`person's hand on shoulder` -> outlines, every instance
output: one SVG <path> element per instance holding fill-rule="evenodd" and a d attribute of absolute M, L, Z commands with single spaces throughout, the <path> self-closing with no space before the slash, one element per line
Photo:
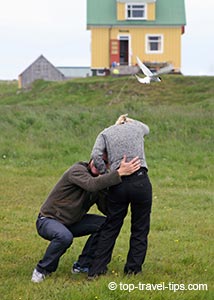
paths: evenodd
<path fill-rule="evenodd" d="M 125 176 L 130 175 L 135 172 L 141 167 L 139 158 L 138 156 L 132 159 L 130 162 L 126 162 L 126 156 L 125 154 L 121 162 L 119 169 L 117 170 L 120 176 Z"/>

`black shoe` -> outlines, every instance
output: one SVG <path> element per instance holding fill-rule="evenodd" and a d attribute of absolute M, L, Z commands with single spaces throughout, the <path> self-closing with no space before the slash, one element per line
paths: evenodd
<path fill-rule="evenodd" d="M 81 267 L 78 262 L 75 262 L 72 267 L 71 272 L 73 274 L 87 273 L 89 272 L 89 268 L 87 267 Z"/>

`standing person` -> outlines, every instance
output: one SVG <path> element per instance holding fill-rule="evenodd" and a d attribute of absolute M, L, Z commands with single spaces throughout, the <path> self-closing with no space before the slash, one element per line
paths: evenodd
<path fill-rule="evenodd" d="M 98 202 L 99 208 L 103 204 L 99 201 L 97 192 L 110 186 L 121 183 L 121 176 L 130 174 L 139 169 L 139 161 L 137 157 L 130 162 L 126 163 L 126 158 L 124 157 L 117 171 L 112 171 L 107 174 L 100 176 L 98 170 L 96 169 L 92 159 L 89 163 L 83 162 L 79 162 L 70 167 L 63 175 L 53 189 L 42 206 L 36 224 L 38 234 L 45 239 L 49 240 L 50 243 L 43 257 L 38 263 L 32 274 L 32 281 L 38 283 L 44 280 L 46 276 L 56 271 L 60 258 L 72 244 L 73 238 L 91 234 L 85 245 L 77 263 L 73 267 L 73 272 L 87 272 L 94 250 L 90 245 L 95 243 L 98 230 L 105 220 L 106 217 L 92 214 L 87 214 L 87 212 L 94 203 Z"/>
<path fill-rule="evenodd" d="M 102 175 L 107 171 L 102 156 L 104 152 L 107 152 L 109 165 L 111 170 L 117 170 L 122 156 L 126 154 L 127 160 L 131 160 L 136 154 L 140 160 L 141 168 L 130 176 L 124 176 L 121 183 L 109 188 L 108 209 L 108 213 L 107 218 L 101 230 L 95 254 L 95 257 L 89 270 L 88 278 L 91 279 L 107 272 L 107 266 L 111 259 L 112 253 L 115 243 L 117 237 L 123 224 L 124 219 L 127 214 L 129 203 L 131 207 L 131 228 L 130 245 L 124 270 L 124 274 L 136 274 L 142 271 L 142 265 L 145 259 L 147 248 L 147 239 L 150 227 L 150 217 L 152 202 L 152 187 L 147 173 L 148 169 L 145 156 L 144 145 L 144 136 L 149 133 L 149 127 L 141 122 L 128 118 L 127 115 L 123 115 L 117 120 L 116 124 L 105 129 L 98 135 L 92 151 L 92 156 L 94 160 L 94 164 Z"/>

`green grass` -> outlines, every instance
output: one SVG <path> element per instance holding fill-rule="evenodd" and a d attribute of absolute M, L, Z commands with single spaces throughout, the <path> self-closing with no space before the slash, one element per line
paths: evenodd
<path fill-rule="evenodd" d="M 111 78 L 91 78 L 75 80 L 59 83 L 38 81 L 28 90 L 17 90 L 17 82 L 0 82 L 0 201 L 1 205 L 0 250 L 1 267 L 0 272 L 0 291 L 1 299 L 10 300 L 49 300 L 84 299 L 95 300 L 132 299 L 137 300 L 146 299 L 159 299 L 210 300 L 214 298 L 213 287 L 213 198 L 214 150 L 213 137 L 214 81 L 213 77 L 186 77 L 174 75 L 163 76 L 163 83 L 141 86 L 133 77 Z M 153 185 L 153 209 L 148 252 L 142 275 L 134 277 L 124 277 L 122 272 L 127 253 L 130 228 L 130 213 L 126 218 L 122 231 L 117 241 L 107 275 L 94 282 L 88 282 L 85 275 L 76 276 L 70 274 L 70 268 L 80 253 L 86 238 L 76 239 L 71 247 L 62 258 L 57 272 L 41 284 L 35 285 L 29 281 L 34 267 L 43 254 L 48 243 L 37 235 L 35 223 L 39 209 L 50 190 L 64 171 L 73 163 L 80 160 L 88 160 L 97 134 L 104 128 L 114 123 L 118 116 L 123 113 L 129 113 L 129 116 L 141 120 L 150 126 L 150 134 L 145 140 L 145 146 L 150 178 Z M 162 282 L 174 284 L 193 284 L 200 283 L 208 285 L 208 291 L 146 291 L 136 289 L 131 292 L 118 288 L 114 291 L 108 290 L 108 284 L 113 281 L 123 285 L 124 289 L 140 283 L 158 284 Z M 91 210 L 96 213 L 96 207 Z"/>

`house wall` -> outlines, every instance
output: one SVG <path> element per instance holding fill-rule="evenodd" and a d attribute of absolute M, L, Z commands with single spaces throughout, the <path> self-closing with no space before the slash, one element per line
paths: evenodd
<path fill-rule="evenodd" d="M 93 28 L 91 31 L 91 37 L 92 41 L 91 48 L 91 55 L 92 53 L 91 60 L 91 69 L 96 69 L 109 68 L 109 58 L 110 38 L 110 29 L 108 28 Z"/>
<path fill-rule="evenodd" d="M 118 2 L 117 5 L 117 20 L 121 20 L 119 21 L 125 20 L 125 7 L 124 3 L 122 3 Z"/>
<path fill-rule="evenodd" d="M 181 27 L 170 27 L 172 28 L 158 27 L 155 28 L 151 27 L 132 27 L 128 28 L 123 27 L 122 30 L 118 28 L 91 28 L 92 38 L 91 48 L 92 58 L 91 67 L 92 69 L 103 68 L 110 68 L 110 58 L 109 47 L 111 39 L 119 39 L 119 35 L 128 35 L 130 38 L 130 49 L 133 55 L 130 60 L 131 65 L 136 65 L 136 56 L 139 56 L 143 61 L 158 62 L 169 62 L 173 64 L 174 68 L 179 70 L 181 66 L 181 55 L 180 51 L 181 47 Z M 146 34 L 159 34 L 163 35 L 163 53 L 157 54 L 152 54 L 146 53 Z"/>
<path fill-rule="evenodd" d="M 141 57 L 143 61 L 158 62 L 168 62 L 172 63 L 175 69 L 180 69 L 181 63 L 180 51 L 181 47 L 181 34 L 180 28 L 168 28 L 159 27 L 155 28 L 139 28 L 129 30 L 132 38 L 131 43 L 132 51 L 135 56 L 132 63 L 135 64 L 136 62 L 136 56 Z M 158 35 L 159 34 L 163 36 L 163 53 L 156 53 L 158 54 L 150 53 L 146 53 L 146 34 L 154 34 Z"/>
<path fill-rule="evenodd" d="M 18 77 L 18 88 L 21 89 L 22 87 L 22 79 L 20 74 Z"/>
<path fill-rule="evenodd" d="M 156 7 L 155 5 L 157 4 L 153 3 L 148 3 L 150 4 L 146 4 L 148 5 L 147 14 L 148 14 L 147 16 L 148 20 L 155 20 L 156 16 L 155 11 L 156 13 L 155 7 Z"/>
<path fill-rule="evenodd" d="M 62 67 L 56 67 L 65 77 L 66 78 L 72 78 L 85 77 L 92 76 L 91 68 L 89 67 L 66 67 L 60 66 Z"/>

